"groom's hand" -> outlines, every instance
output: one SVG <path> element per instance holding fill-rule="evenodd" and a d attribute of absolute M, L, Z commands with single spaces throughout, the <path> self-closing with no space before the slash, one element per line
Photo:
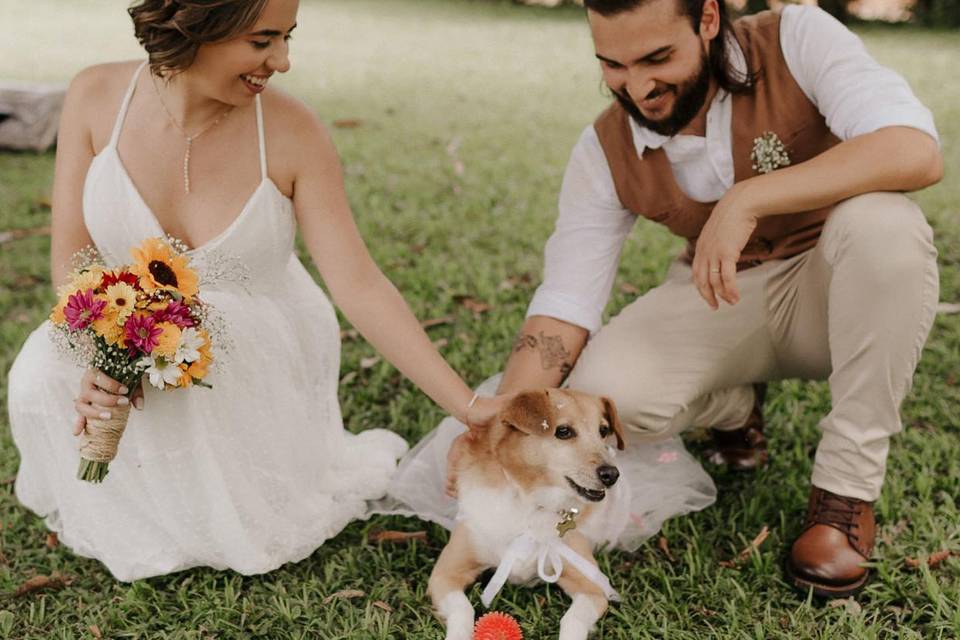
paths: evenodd
<path fill-rule="evenodd" d="M 719 307 L 718 297 L 732 306 L 739 301 L 740 296 L 736 281 L 737 265 L 743 249 L 757 225 L 757 218 L 741 185 L 746 183 L 737 183 L 724 196 L 714 208 L 697 241 L 692 269 L 694 283 L 700 294 L 711 308 L 715 310 Z"/>

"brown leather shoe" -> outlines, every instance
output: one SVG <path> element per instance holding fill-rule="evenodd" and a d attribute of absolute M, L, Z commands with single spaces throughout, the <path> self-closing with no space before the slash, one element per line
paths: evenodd
<path fill-rule="evenodd" d="M 814 595 L 822 598 L 845 597 L 858 593 L 865 585 L 869 577 L 869 569 L 863 566 L 873 552 L 875 537 L 875 521 L 872 503 L 841 496 L 812 486 L 804 529 L 793 545 L 787 564 L 787 574 L 794 586 L 805 593 L 812 588 Z"/>
<path fill-rule="evenodd" d="M 766 384 L 759 383 L 754 385 L 755 391 L 755 402 L 754 407 L 745 424 L 737 429 L 724 431 L 712 428 L 710 430 L 714 446 L 705 452 L 708 461 L 717 465 L 724 465 L 729 469 L 736 471 L 753 471 L 766 465 L 769 457 L 764 432 L 763 404 L 766 393 Z"/>

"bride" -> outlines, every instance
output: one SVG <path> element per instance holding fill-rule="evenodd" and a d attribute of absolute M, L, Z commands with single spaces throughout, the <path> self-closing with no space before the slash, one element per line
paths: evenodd
<path fill-rule="evenodd" d="M 68 90 L 59 136 L 53 198 L 51 274 L 55 285 L 66 279 L 72 254 L 93 244 L 109 266 L 129 262 L 129 249 L 149 237 L 169 235 L 185 242 L 198 265 L 228 258 L 244 266 L 245 280 L 212 283 L 201 295 L 225 317 L 232 346 L 209 379 L 214 387 L 167 394 L 149 388 L 134 395 L 135 408 L 110 473 L 101 486 L 76 480 L 76 435 L 83 431 L 86 418 L 103 417 L 128 401 L 120 384 L 98 371 L 77 369 L 53 348 L 46 323 L 31 334 L 10 371 L 8 402 L 12 431 L 21 459 L 15 490 L 20 502 L 43 518 L 77 554 L 99 559 L 117 579 L 127 581 L 202 566 L 259 574 L 304 558 L 353 519 L 367 515 L 367 501 L 381 497 L 406 443 L 385 429 L 353 435 L 343 429 L 337 394 L 340 348 L 338 323 L 332 305 L 294 255 L 294 238 L 298 228 L 335 304 L 371 343 L 451 416 L 480 425 L 489 422 L 503 398 L 477 398 L 437 352 L 400 295 L 372 261 L 350 214 L 339 161 L 328 134 L 307 106 L 271 87 L 271 76 L 289 70 L 288 49 L 298 12 L 298 0 L 141 0 L 128 10 L 149 61 L 105 64 L 80 72 Z"/>

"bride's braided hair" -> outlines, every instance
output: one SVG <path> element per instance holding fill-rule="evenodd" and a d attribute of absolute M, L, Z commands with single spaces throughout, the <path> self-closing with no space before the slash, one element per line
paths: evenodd
<path fill-rule="evenodd" d="M 127 10 L 133 21 L 135 35 L 148 54 L 150 66 L 153 73 L 160 76 L 185 70 L 192 64 L 200 45 L 227 40 L 249 29 L 256 21 L 262 12 L 268 0 L 140 0 Z"/>

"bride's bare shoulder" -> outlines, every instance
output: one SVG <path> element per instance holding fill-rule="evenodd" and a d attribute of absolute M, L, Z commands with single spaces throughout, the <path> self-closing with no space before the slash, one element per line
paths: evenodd
<path fill-rule="evenodd" d="M 278 141 L 272 148 L 278 152 L 276 161 L 271 153 L 270 162 L 280 162 L 293 176 L 298 173 L 299 163 L 315 163 L 331 157 L 335 152 L 331 138 L 317 111 L 295 97 L 281 90 L 272 87 L 262 95 L 264 116 L 265 134 L 268 140 Z M 268 144 L 268 153 L 272 147 Z"/>
<path fill-rule="evenodd" d="M 89 130 L 91 143 L 95 151 L 99 151 L 109 139 L 115 117 L 131 78 L 141 63 L 140 61 L 122 61 L 94 65 L 86 68 L 75 75 L 70 84 L 64 108 L 64 117 L 72 118 L 81 123 Z"/>

